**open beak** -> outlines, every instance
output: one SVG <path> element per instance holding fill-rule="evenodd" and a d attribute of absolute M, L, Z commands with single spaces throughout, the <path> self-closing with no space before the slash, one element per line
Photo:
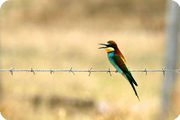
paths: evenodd
<path fill-rule="evenodd" d="M 107 48 L 107 44 L 105 43 L 100 43 L 97 45 L 104 45 L 104 47 L 100 47 L 97 49 L 103 49 Z"/>

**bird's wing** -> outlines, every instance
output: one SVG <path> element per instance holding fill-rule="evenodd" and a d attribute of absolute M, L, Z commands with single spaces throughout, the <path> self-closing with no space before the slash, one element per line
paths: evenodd
<path fill-rule="evenodd" d="M 126 76 L 129 82 L 134 83 L 137 87 L 138 85 L 134 79 L 132 75 L 126 66 L 126 64 L 125 64 L 123 59 L 117 54 L 114 54 L 113 61 L 114 59 L 114 61 L 117 65 L 123 72 Z"/>
<path fill-rule="evenodd" d="M 123 73 L 126 77 L 126 80 L 127 78 L 132 87 L 134 91 L 136 96 L 137 96 L 138 100 L 140 101 L 139 97 L 135 88 L 133 84 L 134 83 L 137 87 L 138 85 L 134 79 L 132 75 L 126 66 L 123 60 L 118 54 L 114 54 L 113 61 L 114 59 L 115 64 L 117 64 L 117 66 L 121 69 Z"/>

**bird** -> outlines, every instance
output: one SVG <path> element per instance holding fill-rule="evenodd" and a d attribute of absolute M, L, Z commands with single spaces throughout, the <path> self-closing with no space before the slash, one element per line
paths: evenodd
<path fill-rule="evenodd" d="M 116 68 L 116 72 L 117 72 L 123 75 L 129 82 L 134 91 L 134 92 L 138 99 L 140 101 L 139 97 L 135 88 L 135 86 L 138 86 L 137 82 L 136 82 L 131 73 L 128 69 L 127 64 L 125 58 L 119 49 L 117 45 L 113 40 L 110 40 L 106 43 L 101 43 L 98 45 L 104 45 L 103 47 L 99 47 L 99 49 L 105 49 L 107 53 L 108 58 L 111 64 Z"/>

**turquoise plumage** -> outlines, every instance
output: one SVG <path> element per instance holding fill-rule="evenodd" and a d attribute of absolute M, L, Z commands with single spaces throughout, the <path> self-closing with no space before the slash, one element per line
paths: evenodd
<path fill-rule="evenodd" d="M 128 80 L 132 87 L 134 91 L 136 96 L 137 96 L 138 100 L 140 100 L 136 90 L 134 86 L 134 85 L 137 86 L 138 86 L 138 85 L 134 79 L 132 75 L 128 69 L 126 65 L 126 61 L 124 57 L 118 48 L 116 43 L 113 41 L 108 41 L 108 42 L 104 44 L 99 44 L 101 45 L 105 45 L 105 47 L 100 47 L 101 50 L 102 48 L 106 50 L 107 52 L 108 58 L 111 64 L 116 68 L 117 72 L 119 72 L 121 74 Z"/>

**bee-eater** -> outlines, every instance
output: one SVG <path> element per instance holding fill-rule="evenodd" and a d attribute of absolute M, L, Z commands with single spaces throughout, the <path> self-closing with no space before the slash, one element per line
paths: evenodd
<path fill-rule="evenodd" d="M 121 73 L 129 82 L 131 85 L 134 91 L 136 96 L 137 96 L 138 100 L 140 101 L 139 97 L 134 86 L 134 85 L 137 86 L 138 86 L 138 85 L 130 72 L 127 67 L 126 61 L 123 55 L 118 48 L 117 44 L 113 41 L 111 40 L 106 43 L 102 43 L 98 45 L 104 45 L 104 47 L 100 47 L 99 49 L 105 49 L 107 53 L 108 57 L 109 60 L 112 65 L 116 68 L 117 72 Z"/>

